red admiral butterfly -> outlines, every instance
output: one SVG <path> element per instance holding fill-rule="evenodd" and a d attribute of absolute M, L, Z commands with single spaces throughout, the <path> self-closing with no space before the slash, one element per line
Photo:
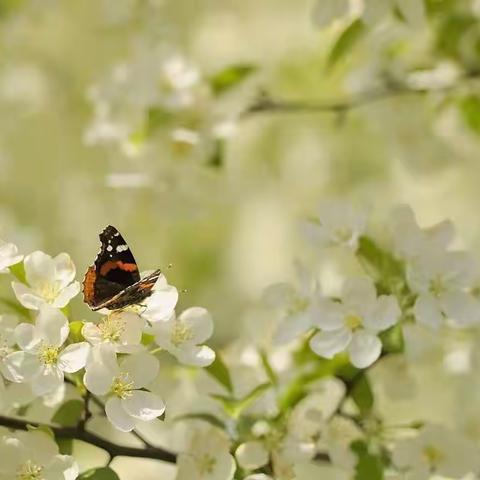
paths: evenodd
<path fill-rule="evenodd" d="M 101 249 L 93 265 L 88 268 L 83 283 L 84 300 L 93 311 L 104 308 L 114 310 L 137 304 L 152 294 L 154 285 L 162 272 L 158 269 L 141 280 L 136 262 L 130 249 L 117 229 L 109 225 L 100 233 Z"/>

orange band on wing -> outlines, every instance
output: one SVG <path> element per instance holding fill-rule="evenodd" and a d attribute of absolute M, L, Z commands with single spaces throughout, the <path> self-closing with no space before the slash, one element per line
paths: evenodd
<path fill-rule="evenodd" d="M 84 278 L 83 285 L 84 300 L 90 305 L 93 303 L 94 291 L 94 286 L 96 278 L 96 275 L 94 266 L 90 266 L 87 271 Z"/>
<path fill-rule="evenodd" d="M 108 261 L 102 265 L 100 269 L 100 275 L 104 276 L 108 274 L 108 272 L 114 269 L 120 269 L 124 271 L 131 272 L 133 272 L 138 270 L 137 265 L 133 263 L 125 263 L 121 261 Z"/>

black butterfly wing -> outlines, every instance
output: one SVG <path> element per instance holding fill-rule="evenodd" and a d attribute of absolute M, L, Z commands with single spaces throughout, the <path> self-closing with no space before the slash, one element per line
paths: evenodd
<path fill-rule="evenodd" d="M 136 262 L 125 240 L 115 227 L 109 225 L 99 235 L 101 242 L 101 248 L 93 266 L 88 269 L 83 283 L 84 289 L 84 299 L 87 304 L 93 308 L 97 307 L 111 299 L 130 286 L 136 283 L 140 280 L 140 276 Z"/>

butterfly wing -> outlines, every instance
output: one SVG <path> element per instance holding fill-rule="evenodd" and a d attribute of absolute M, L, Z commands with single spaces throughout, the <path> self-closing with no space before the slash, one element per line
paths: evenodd
<path fill-rule="evenodd" d="M 88 269 L 83 283 L 84 289 L 84 300 L 90 307 L 95 308 L 111 299 L 130 286 L 136 283 L 140 280 L 140 276 L 137 265 L 132 253 L 124 239 L 115 227 L 109 225 L 99 235 L 101 242 L 101 248 L 93 266 Z"/>

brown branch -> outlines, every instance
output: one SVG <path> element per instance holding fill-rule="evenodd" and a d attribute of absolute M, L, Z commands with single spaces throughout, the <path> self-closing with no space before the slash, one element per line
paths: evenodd
<path fill-rule="evenodd" d="M 79 440 L 98 447 L 108 452 L 111 458 L 119 456 L 154 459 L 170 463 L 176 463 L 176 454 L 168 451 L 161 448 L 150 446 L 143 448 L 132 447 L 119 445 L 96 435 L 84 429 L 73 427 L 60 427 L 48 424 L 39 423 L 26 421 L 22 419 L 0 416 L 0 425 L 15 430 L 28 430 L 28 426 L 40 427 L 44 426 L 50 428 L 58 439 L 64 439 Z"/>

